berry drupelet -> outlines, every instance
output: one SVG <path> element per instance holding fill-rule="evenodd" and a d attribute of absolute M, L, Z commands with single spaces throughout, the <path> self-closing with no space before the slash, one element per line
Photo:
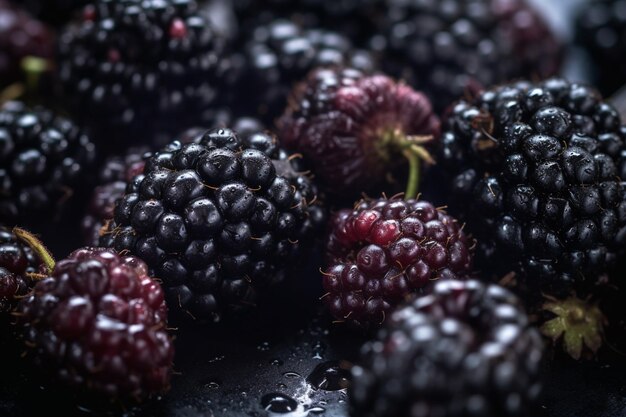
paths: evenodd
<path fill-rule="evenodd" d="M 271 123 L 285 110 L 288 96 L 294 85 L 304 79 L 311 70 L 321 67 L 342 66 L 352 66 L 365 72 L 371 72 L 376 65 L 368 52 L 355 49 L 349 39 L 337 33 L 323 29 L 304 29 L 291 21 L 278 19 L 268 24 L 261 24 L 254 29 L 244 48 L 244 62 L 240 83 L 242 89 L 249 92 L 246 102 L 250 107 L 247 112 L 260 115 L 267 124 Z"/>
<path fill-rule="evenodd" d="M 120 141 L 164 145 L 184 128 L 204 122 L 205 113 L 216 104 L 218 82 L 221 71 L 226 71 L 226 62 L 222 60 L 223 42 L 194 0 L 181 0 L 147 1 L 133 0 L 121 1 L 105 0 L 86 7 L 81 20 L 67 27 L 60 37 L 58 72 L 67 99 L 76 116 L 99 132 L 103 142 Z"/>
<path fill-rule="evenodd" d="M 326 246 L 328 266 L 323 273 L 323 286 L 326 292 L 323 300 L 335 318 L 364 328 L 377 326 L 384 322 L 386 314 L 396 306 L 416 293 L 420 293 L 438 279 L 461 279 L 471 273 L 473 241 L 467 237 L 455 219 L 427 202 L 413 199 L 405 201 L 397 198 L 359 201 L 353 210 L 342 210 L 336 213 L 331 222 L 331 229 Z"/>
<path fill-rule="evenodd" d="M 13 82 L 21 80 L 23 58 L 34 57 L 48 60 L 54 56 L 54 46 L 55 38 L 52 32 L 43 24 L 16 5 L 12 5 L 8 0 L 0 0 L 0 13 L 2 17 L 2 24 L 0 24 L 0 87 L 4 87 Z"/>
<path fill-rule="evenodd" d="M 477 91 L 483 86 L 487 86 L 521 77 L 548 77 L 556 74 L 560 68 L 561 46 L 538 12 L 523 0 L 420 0 L 416 1 L 388 0 L 388 11 L 383 33 L 372 38 L 372 47 L 384 55 L 384 70 L 388 73 L 404 79 L 431 97 L 435 108 L 439 112 L 445 110 L 454 100 Z"/>
<path fill-rule="evenodd" d="M 286 277 L 286 267 L 297 261 L 303 247 L 310 243 L 325 223 L 325 213 L 317 198 L 316 187 L 301 171 L 297 160 L 279 148 L 273 136 L 262 132 L 240 136 L 228 129 L 214 129 L 203 134 L 190 144 L 182 145 L 176 142 L 147 161 L 143 175 L 137 176 L 129 183 L 126 195 L 116 205 L 114 218 L 101 240 L 102 244 L 122 252 L 127 251 L 143 259 L 163 281 L 171 310 L 202 320 L 219 320 L 222 314 L 228 311 L 245 309 L 255 303 L 260 294 Z"/>
<path fill-rule="evenodd" d="M 42 262 L 37 254 L 33 251 L 29 245 L 16 236 L 14 232 L 1 226 L 0 229 L 0 313 L 4 313 L 12 311 L 20 298 L 27 294 L 33 284 L 30 274 L 37 274 L 42 272 Z"/>
<path fill-rule="evenodd" d="M 583 290 L 594 285 L 624 251 L 626 240 L 626 196 L 621 178 L 626 178 L 626 131 L 617 112 L 591 88 L 559 79 L 552 79 L 536 84 L 520 82 L 487 90 L 472 101 L 461 101 L 455 105 L 445 125 L 443 151 L 437 161 L 451 174 L 449 203 L 467 223 L 468 229 L 478 239 L 477 266 L 490 273 L 501 275 L 513 271 L 519 273 L 529 287 L 555 295 L 576 289 Z"/>
<path fill-rule="evenodd" d="M 57 263 L 51 275 L 38 283 L 31 294 L 20 302 L 18 312 L 18 324 L 22 328 L 27 350 L 36 364 L 70 387 L 85 390 L 97 397 L 125 401 L 140 401 L 168 390 L 172 369 L 173 345 L 166 329 L 167 311 L 162 290 L 159 284 L 148 276 L 148 268 L 142 261 L 131 256 L 120 256 L 110 249 L 96 248 L 83 248 L 72 253 L 68 258 Z"/>
<path fill-rule="evenodd" d="M 279 136 L 287 148 L 302 154 L 326 189 L 339 198 L 354 200 L 364 192 L 376 194 L 392 189 L 395 181 L 394 175 L 406 176 L 407 166 L 419 165 L 420 160 L 432 161 L 422 145 L 439 136 L 440 124 L 426 96 L 383 75 L 366 75 L 354 68 L 314 70 L 303 84 L 295 89 L 290 106 L 279 121 Z M 411 170 L 412 174 L 419 175 L 418 167 Z M 409 182 L 418 182 L 414 176 Z M 414 194 L 412 190 L 406 194 Z"/>
<path fill-rule="evenodd" d="M 42 108 L 28 109 L 22 102 L 7 102 L 0 110 L 0 224 L 11 226 L 19 224 L 29 228 L 36 222 L 45 224 L 51 223 L 68 201 L 77 198 L 77 194 L 85 188 L 89 178 L 87 169 L 95 160 L 95 147 L 86 134 L 69 120 L 55 115 L 49 110 Z"/>
<path fill-rule="evenodd" d="M 591 63 L 595 72 L 594 82 L 606 95 L 611 94 L 626 83 L 624 76 L 626 72 L 626 59 L 623 54 L 626 49 L 626 0 L 595 0 L 584 3 L 579 13 L 576 25 L 576 41 L 588 51 Z"/>
<path fill-rule="evenodd" d="M 349 394 L 352 415 L 366 417 L 460 417 L 465 416 L 488 417 L 529 416 L 541 392 L 541 372 L 543 356 L 542 340 L 537 330 L 532 327 L 518 299 L 502 287 L 471 281 L 446 281 L 438 283 L 431 294 L 417 299 L 395 311 L 379 334 L 377 339 L 364 345 L 360 363 L 352 369 L 353 379 Z"/>

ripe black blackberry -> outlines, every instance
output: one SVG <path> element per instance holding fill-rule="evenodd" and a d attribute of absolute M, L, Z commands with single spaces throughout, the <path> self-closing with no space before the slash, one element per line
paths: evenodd
<path fill-rule="evenodd" d="M 76 251 L 56 265 L 51 275 L 38 282 L 29 296 L 20 302 L 17 317 L 23 333 L 27 352 L 43 370 L 69 386 L 100 398 L 139 401 L 164 392 L 168 389 L 172 370 L 173 345 L 166 329 L 167 311 L 162 290 L 159 284 L 148 276 L 148 268 L 143 262 L 132 256 L 121 256 L 109 249 L 82 248 Z"/>
<path fill-rule="evenodd" d="M 382 192 L 393 193 L 406 187 L 408 198 L 414 197 L 420 171 L 420 161 L 433 162 L 423 145 L 428 143 L 432 146 L 438 143 L 440 128 L 440 121 L 433 111 L 430 101 L 425 95 L 402 83 L 380 74 L 369 75 L 353 68 L 323 68 L 314 71 L 295 90 L 290 99 L 290 106 L 278 122 L 279 136 L 288 149 L 302 154 L 327 192 L 343 203 L 347 198 L 351 202 L 367 193 L 379 196 Z M 407 170 L 410 176 L 408 183 L 404 181 Z"/>
<path fill-rule="evenodd" d="M 0 224 L 8 226 L 19 225 L 30 227 L 36 224 L 50 224 L 69 200 L 75 200 L 89 181 L 89 168 L 96 158 L 95 147 L 86 134 L 69 120 L 55 115 L 49 110 L 42 108 L 28 109 L 22 102 L 8 102 L 0 110 Z"/>
<path fill-rule="evenodd" d="M 355 49 L 350 40 L 338 33 L 323 29 L 304 29 L 297 24 L 287 20 L 278 19 L 266 24 L 261 24 L 254 29 L 245 43 L 241 79 L 239 83 L 242 90 L 249 92 L 245 105 L 249 106 L 245 112 L 261 116 L 264 122 L 269 124 L 285 110 L 288 96 L 295 84 L 303 80 L 311 70 L 321 67 L 352 66 L 367 73 L 372 71 L 377 66 L 368 51 Z"/>
<path fill-rule="evenodd" d="M 578 15 L 576 25 L 576 41 L 588 51 L 591 63 L 595 72 L 594 84 L 598 86 L 604 94 L 609 95 L 626 84 L 626 58 L 624 54 L 626 47 L 626 0 L 594 0 L 589 2 L 585 2 Z"/>
<path fill-rule="evenodd" d="M 472 272 L 472 256 L 473 240 L 466 236 L 461 225 L 452 217 L 425 201 L 393 199 L 364 200 L 356 204 L 354 210 L 342 210 L 335 214 L 331 223 L 331 229 L 326 245 L 327 267 L 323 274 L 323 285 L 326 292 L 323 299 L 334 318 L 365 328 L 378 326 L 384 322 L 387 314 L 400 303 L 417 293 L 421 293 L 437 279 L 463 279 Z"/>
<path fill-rule="evenodd" d="M 361 361 L 352 371 L 353 379 L 349 395 L 352 415 L 366 417 L 425 417 L 436 416 L 455 417 L 468 416 L 497 417 L 530 415 L 541 391 L 541 372 L 543 353 L 542 341 L 538 331 L 529 325 L 529 321 L 518 299 L 504 288 L 472 280 L 468 281 L 443 281 L 437 284 L 431 294 L 417 299 L 394 312 L 376 339 L 363 347 Z"/>
<path fill-rule="evenodd" d="M 22 71 L 23 59 L 27 57 L 34 57 L 49 60 L 54 56 L 54 50 L 55 38 L 51 30 L 17 5 L 13 5 L 7 0 L 0 0 L 0 13 L 3 19 L 0 25 L 0 87 L 5 87 L 11 83 L 22 79 Z"/>
<path fill-rule="evenodd" d="M 34 283 L 30 275 L 43 272 L 43 264 L 38 255 L 32 250 L 30 246 L 21 240 L 10 230 L 0 226 L 0 313 L 4 313 L 12 311 L 20 298 L 27 294 Z"/>
<path fill-rule="evenodd" d="M 228 62 L 223 59 L 224 43 L 194 0 L 169 0 L 148 2 L 137 0 L 118 1 L 104 0 L 86 8 L 81 21 L 69 26 L 60 37 L 58 71 L 66 98 L 77 117 L 98 131 L 103 143 L 130 142 L 142 142 L 160 146 L 165 144 L 185 127 L 201 124 L 215 106 L 220 77 Z"/>
<path fill-rule="evenodd" d="M 553 294 L 579 289 L 583 292 L 597 282 L 624 251 L 626 240 L 626 196 L 621 178 L 626 178 L 626 128 L 622 126 L 618 113 L 591 88 L 559 79 L 552 79 L 536 84 L 520 82 L 487 90 L 472 101 L 461 101 L 455 105 L 446 123 L 443 138 L 443 151 L 438 160 L 451 176 L 451 207 L 455 207 L 467 223 L 468 229 L 478 239 L 477 264 L 486 271 L 502 274 L 515 270 L 529 286 Z"/>
<path fill-rule="evenodd" d="M 560 65 L 561 45 L 538 13 L 524 0 L 421 0 L 415 1 L 389 0 L 383 34 L 375 36 L 371 45 L 383 55 L 384 70 L 393 76 L 405 79 L 417 88 L 426 92 L 432 98 L 435 109 L 440 112 L 447 108 L 453 101 L 480 88 L 522 77 L 547 77 L 557 74 Z"/>
<path fill-rule="evenodd" d="M 147 161 L 143 175 L 137 176 L 129 183 L 126 196 L 116 204 L 114 220 L 101 240 L 102 245 L 129 252 L 143 259 L 162 280 L 172 310 L 186 313 L 195 318 L 217 320 L 227 311 L 244 309 L 255 303 L 259 295 L 286 277 L 286 268 L 296 262 L 304 247 L 311 243 L 324 224 L 325 214 L 318 200 L 316 187 L 300 170 L 297 160 L 279 148 L 273 136 L 263 133 L 240 136 L 228 129 L 214 129 L 205 133 L 192 143 L 185 145 L 176 142 Z"/>

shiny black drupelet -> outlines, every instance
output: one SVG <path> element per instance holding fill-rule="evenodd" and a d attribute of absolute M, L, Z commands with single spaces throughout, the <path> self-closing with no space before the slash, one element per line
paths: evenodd
<path fill-rule="evenodd" d="M 500 276 L 512 270 L 519 273 L 531 287 L 560 292 L 592 285 L 612 266 L 623 252 L 626 241 L 626 196 L 621 178 L 626 177 L 626 131 L 617 112 L 591 88 L 558 79 L 553 79 L 537 84 L 520 82 L 487 90 L 473 100 L 458 102 L 447 120 L 439 162 L 450 175 L 450 207 L 466 221 L 468 230 L 478 239 L 477 267 Z"/>
<path fill-rule="evenodd" d="M 128 184 L 127 193 L 115 208 L 114 218 L 100 242 L 119 251 L 127 251 L 143 259 L 163 282 L 171 310 L 188 313 L 193 318 L 218 320 L 225 311 L 246 309 L 257 302 L 258 296 L 271 286 L 285 279 L 287 267 L 297 262 L 302 248 L 310 245 L 325 223 L 325 212 L 318 199 L 316 187 L 307 176 L 299 171 L 297 160 L 279 148 L 273 136 L 263 133 L 240 136 L 228 129 L 217 129 L 206 132 L 189 145 L 174 143 L 147 161 L 143 175 L 137 176 Z"/>
<path fill-rule="evenodd" d="M 350 391 L 351 415 L 363 417 L 498 417 L 530 415 L 541 391 L 541 372 L 543 356 L 543 344 L 538 331 L 529 325 L 529 321 L 518 299 L 502 287 L 471 281 L 441 281 L 435 287 L 431 295 L 420 297 L 394 312 L 375 340 L 364 345 L 360 362 L 352 369 L 353 381 Z"/>

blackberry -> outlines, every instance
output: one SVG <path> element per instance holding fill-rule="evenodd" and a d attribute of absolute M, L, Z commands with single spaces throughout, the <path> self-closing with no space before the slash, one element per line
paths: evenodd
<path fill-rule="evenodd" d="M 542 341 L 538 331 L 529 325 L 529 320 L 516 297 L 502 287 L 471 280 L 466 282 L 450 281 L 439 282 L 430 295 L 418 298 L 393 313 L 385 327 L 379 333 L 377 339 L 364 345 L 360 363 L 352 369 L 353 381 L 349 394 L 352 415 L 365 417 L 490 416 L 529 416 L 541 392 L 541 373 L 543 353 Z"/>
<path fill-rule="evenodd" d="M 69 200 L 76 200 L 79 193 L 89 181 L 88 168 L 96 159 L 95 147 L 87 135 L 71 121 L 56 115 L 44 108 L 28 109 L 22 102 L 7 102 L 0 110 L 0 223 L 7 226 L 19 224 L 28 228 L 37 223 L 50 223 Z"/>
<path fill-rule="evenodd" d="M 535 295 L 541 292 L 561 296 L 574 289 L 586 293 L 623 253 L 626 240 L 626 196 L 621 178 L 626 177 L 626 128 L 622 125 L 618 114 L 593 88 L 559 79 L 552 79 L 539 83 L 519 82 L 487 90 L 472 101 L 461 101 L 455 105 L 445 125 L 442 152 L 438 160 L 450 175 L 450 205 L 457 208 L 468 229 L 478 239 L 477 264 L 488 273 L 504 274 L 514 270 Z"/>
<path fill-rule="evenodd" d="M 595 0 L 584 3 L 578 15 L 576 23 L 576 42 L 587 50 L 590 56 L 591 63 L 595 71 L 594 84 L 598 86 L 604 94 L 610 95 L 626 83 L 626 59 L 623 52 L 626 48 L 626 1 L 620 0 Z"/>
<path fill-rule="evenodd" d="M 185 145 L 176 142 L 147 161 L 143 175 L 137 176 L 129 183 L 126 195 L 116 205 L 114 219 L 101 239 L 102 245 L 131 253 L 141 258 L 162 278 L 171 309 L 201 320 L 219 320 L 224 312 L 245 309 L 256 302 L 258 296 L 274 284 L 284 280 L 288 266 L 292 265 L 324 224 L 325 214 L 318 200 L 316 187 L 307 177 L 299 172 L 298 161 L 279 148 L 273 136 L 263 133 L 239 136 L 230 129 L 213 129 L 198 137 L 193 143 Z"/>
<path fill-rule="evenodd" d="M 34 57 L 49 60 L 54 56 L 54 48 L 55 38 L 51 30 L 28 13 L 16 5 L 12 5 L 8 0 L 0 0 L 0 11 L 3 20 L 0 26 L 0 87 L 4 87 L 14 82 L 21 80 L 23 60 L 28 57 Z"/>
<path fill-rule="evenodd" d="M 22 329 L 28 353 L 38 365 L 68 386 L 85 390 L 98 397 L 120 400 L 142 400 L 168 390 L 172 370 L 173 344 L 166 330 L 167 311 L 162 290 L 157 282 L 148 276 L 148 268 L 142 261 L 131 256 L 122 257 L 109 249 L 82 248 L 74 252 L 66 259 L 59 262 L 50 276 L 37 283 L 32 293 L 19 303 L 18 322 Z"/>
<path fill-rule="evenodd" d="M 68 27 L 61 35 L 59 45 L 59 77 L 70 106 L 80 120 L 93 127 L 106 142 L 144 142 L 159 146 L 167 143 L 184 128 L 202 123 L 216 103 L 218 82 L 222 71 L 227 72 L 227 61 L 222 59 L 225 44 L 193 0 L 169 0 L 148 2 L 139 0 L 104 0 L 86 8 L 82 20 Z"/>
<path fill-rule="evenodd" d="M 302 154 L 327 190 L 340 198 L 353 200 L 359 197 L 361 192 L 380 194 L 385 185 L 387 191 L 391 190 L 397 174 L 404 177 L 407 165 L 404 155 L 413 164 L 418 164 L 420 159 L 430 160 L 421 144 L 431 139 L 438 138 L 440 127 L 439 119 L 433 112 L 430 102 L 422 93 L 383 75 L 366 75 L 354 68 L 314 70 L 302 85 L 295 89 L 288 109 L 278 122 L 279 136 L 287 148 Z M 420 169 L 412 170 L 417 174 Z"/>
<path fill-rule="evenodd" d="M 260 115 L 267 124 L 272 123 L 284 110 L 287 104 L 287 98 L 294 85 L 304 79 L 309 72 L 315 68 L 344 65 L 353 66 L 365 72 L 370 72 L 377 66 L 368 52 L 355 49 L 349 39 L 337 33 L 323 29 L 304 29 L 295 23 L 285 20 L 277 19 L 268 24 L 261 24 L 254 29 L 244 48 L 244 62 L 239 83 L 242 89 L 249 92 L 247 103 L 249 107 L 246 112 Z"/>
<path fill-rule="evenodd" d="M 398 0 L 388 0 L 388 11 L 383 33 L 372 38 L 372 47 L 383 53 L 384 70 L 391 75 L 405 79 L 417 88 L 424 91 L 432 98 L 435 109 L 440 113 L 459 97 L 476 92 L 482 87 L 522 77 L 548 77 L 556 74 L 560 67 L 562 47 L 541 17 L 525 0 L 418 0 L 414 1 Z"/>
<path fill-rule="evenodd" d="M 417 293 L 421 293 L 437 279 L 463 279 L 471 273 L 473 242 L 465 234 L 456 220 L 430 203 L 413 199 L 406 201 L 397 198 L 362 201 L 352 210 L 341 210 L 334 215 L 330 233 L 326 245 L 328 266 L 323 275 L 323 286 L 327 293 L 322 298 L 336 320 L 351 322 L 361 327 L 377 326 L 384 322 L 387 313 L 403 301 Z"/>
<path fill-rule="evenodd" d="M 148 151 L 148 147 L 135 147 L 128 150 L 124 156 L 114 156 L 107 159 L 100 170 L 98 181 L 99 185 L 94 189 L 86 214 L 81 223 L 85 244 L 92 246 L 97 246 L 99 241 L 100 232 L 107 220 L 113 218 L 113 213 L 116 201 L 123 197 L 126 187 L 127 182 L 143 172 L 144 163 L 144 156 Z"/>
<path fill-rule="evenodd" d="M 106 222 L 113 218 L 115 203 L 124 196 L 127 184 L 137 175 L 142 174 L 146 159 L 151 156 L 148 147 L 136 147 L 129 149 L 123 157 L 114 156 L 107 159 L 100 171 L 98 180 L 100 185 L 94 189 L 86 214 L 83 218 L 81 226 L 85 243 L 90 246 L 98 246 L 101 232 Z M 257 119 L 243 117 L 232 121 L 235 130 L 241 135 L 248 135 L 265 129 Z M 200 128 L 190 128 L 180 134 L 177 140 L 182 144 L 190 143 L 206 130 Z M 223 121 L 219 123 L 226 125 L 232 117 L 228 111 L 220 114 L 215 119 Z"/>
<path fill-rule="evenodd" d="M 33 281 L 30 275 L 42 272 L 42 262 L 37 254 L 32 250 L 30 246 L 22 241 L 10 230 L 0 226 L 0 313 L 4 313 L 12 311 L 15 307 L 19 299 L 25 295 L 33 285 Z"/>

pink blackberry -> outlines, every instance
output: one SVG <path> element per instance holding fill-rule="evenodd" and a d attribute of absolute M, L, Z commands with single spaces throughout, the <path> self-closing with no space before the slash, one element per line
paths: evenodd
<path fill-rule="evenodd" d="M 279 137 L 290 150 L 301 153 L 328 192 L 343 198 L 358 198 L 363 191 L 377 196 L 383 191 L 389 191 L 399 184 L 404 184 L 404 180 L 396 181 L 397 176 L 403 178 L 407 171 L 407 158 L 411 165 L 418 164 L 420 160 L 430 160 L 422 144 L 439 136 L 440 123 L 428 99 L 422 94 L 405 85 L 383 75 L 365 75 L 356 69 L 322 69 L 312 72 L 304 83 L 294 90 L 290 106 L 279 122 Z"/>
<path fill-rule="evenodd" d="M 326 294 L 323 298 L 331 313 L 337 320 L 348 321 L 361 327 L 375 327 L 383 322 L 388 312 L 413 294 L 420 293 L 434 281 L 441 279 L 463 279 L 471 273 L 472 265 L 473 240 L 464 233 L 462 225 L 442 210 L 425 201 L 393 199 L 360 201 L 353 210 L 342 210 L 335 215 L 331 223 L 331 230 L 327 243 L 328 268 L 323 272 L 323 284 Z"/>
<path fill-rule="evenodd" d="M 76 389 L 81 389 L 101 398 L 139 401 L 166 391 L 169 387 L 173 356 L 172 342 L 166 330 L 167 311 L 161 286 L 147 274 L 148 267 L 137 258 L 120 256 L 114 250 L 98 248 L 83 248 L 72 253 L 68 258 L 57 263 L 51 275 L 38 282 L 29 296 L 21 301 L 18 307 L 18 322 L 22 329 L 28 353 L 32 355 L 35 363 L 61 381 Z"/>

